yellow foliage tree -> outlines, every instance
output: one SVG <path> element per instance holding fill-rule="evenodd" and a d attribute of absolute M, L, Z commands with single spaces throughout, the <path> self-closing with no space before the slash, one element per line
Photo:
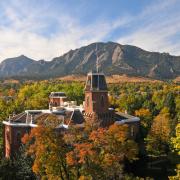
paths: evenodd
<path fill-rule="evenodd" d="M 176 127 L 176 137 L 171 138 L 171 142 L 175 152 L 177 152 L 179 158 L 180 154 L 180 123 L 178 123 Z M 172 176 L 168 178 L 171 180 L 179 180 L 180 178 L 180 164 L 177 164 L 176 169 L 177 176 L 176 174 L 176 176 Z"/>
<path fill-rule="evenodd" d="M 151 127 L 150 133 L 149 134 L 147 138 L 147 150 L 152 154 L 158 155 L 159 154 L 167 153 L 168 149 L 169 149 L 170 133 L 170 116 L 167 108 L 162 109 L 162 110 L 158 116 L 156 116 Z"/>
<path fill-rule="evenodd" d="M 140 109 L 135 111 L 135 115 L 139 117 L 140 117 L 141 121 L 140 122 L 142 125 L 143 126 L 146 128 L 149 128 L 151 124 L 151 117 L 152 115 L 149 109 L 143 108 Z"/>

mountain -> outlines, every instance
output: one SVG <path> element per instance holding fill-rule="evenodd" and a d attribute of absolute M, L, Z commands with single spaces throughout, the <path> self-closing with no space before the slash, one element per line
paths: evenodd
<path fill-rule="evenodd" d="M 39 75 L 42 79 L 43 78 L 41 74 L 41 70 L 43 71 L 48 63 L 47 61 L 42 60 L 36 61 L 27 57 L 23 55 L 13 58 L 10 58 L 6 59 L 0 63 L 0 78 L 4 78 L 3 79 L 16 77 L 21 78 L 21 77 L 25 77 L 29 79 L 36 79 Z"/>
<path fill-rule="evenodd" d="M 5 59 L 5 60 L 1 62 L 0 67 L 0 76 L 4 76 L 6 77 L 10 76 L 14 76 L 18 74 L 23 72 L 27 72 L 28 70 L 28 68 L 27 67 L 34 62 L 35 62 L 35 61 L 23 55 L 21 55 L 21 56 L 13 58 Z"/>
<path fill-rule="evenodd" d="M 172 79 L 180 76 L 180 56 L 173 56 L 167 53 L 149 52 L 137 47 L 128 45 L 122 45 L 117 43 L 111 42 L 106 43 L 95 43 L 79 48 L 80 49 L 71 50 L 65 54 L 59 57 L 52 59 L 52 61 L 46 61 L 42 60 L 38 61 L 35 61 L 24 56 L 21 56 L 14 58 L 4 60 L 0 65 L 0 77 L 4 78 L 11 77 L 25 77 L 31 79 L 37 78 L 42 79 L 54 77 L 64 76 L 74 74 L 85 74 L 91 70 L 96 70 L 96 53 L 98 57 L 98 62 L 99 70 L 103 72 L 108 75 L 119 74 L 124 74 L 132 76 L 137 76 L 148 77 L 156 79 Z"/>

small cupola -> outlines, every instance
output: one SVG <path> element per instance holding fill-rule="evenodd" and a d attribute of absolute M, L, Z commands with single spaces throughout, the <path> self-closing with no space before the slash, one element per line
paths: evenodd
<path fill-rule="evenodd" d="M 67 97 L 65 93 L 63 92 L 51 92 L 51 93 L 49 97 L 49 103 L 51 106 L 52 107 L 57 107 L 62 106 L 65 104 L 63 103 L 67 101 Z"/>

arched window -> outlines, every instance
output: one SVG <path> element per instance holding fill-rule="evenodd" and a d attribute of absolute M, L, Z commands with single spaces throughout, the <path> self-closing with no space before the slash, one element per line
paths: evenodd
<path fill-rule="evenodd" d="M 89 106 L 89 96 L 87 96 L 86 100 L 86 104 L 88 108 Z"/>
<path fill-rule="evenodd" d="M 10 142 L 10 132 L 8 130 L 6 133 L 6 138 L 8 145 Z"/>
<path fill-rule="evenodd" d="M 101 106 L 104 107 L 104 96 L 102 94 L 101 98 L 101 102 L 100 100 L 101 103 Z"/>

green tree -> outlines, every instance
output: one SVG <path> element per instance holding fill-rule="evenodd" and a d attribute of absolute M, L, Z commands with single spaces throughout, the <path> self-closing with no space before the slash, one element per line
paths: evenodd
<path fill-rule="evenodd" d="M 0 179 L 5 180 L 9 180 L 16 179 L 17 177 L 17 172 L 18 170 L 16 164 L 15 165 L 14 160 L 10 159 L 3 158 L 2 160 L 1 158 L 0 165 Z"/>
<path fill-rule="evenodd" d="M 20 148 L 19 152 L 16 155 L 14 159 L 13 159 L 15 164 L 17 168 L 17 172 L 16 174 L 19 180 L 20 179 L 25 180 L 29 180 L 29 179 L 33 180 L 37 179 L 37 178 L 33 172 L 32 170 L 33 160 L 34 162 L 33 158 L 26 153 L 26 146 L 24 145 L 23 144 Z"/>

